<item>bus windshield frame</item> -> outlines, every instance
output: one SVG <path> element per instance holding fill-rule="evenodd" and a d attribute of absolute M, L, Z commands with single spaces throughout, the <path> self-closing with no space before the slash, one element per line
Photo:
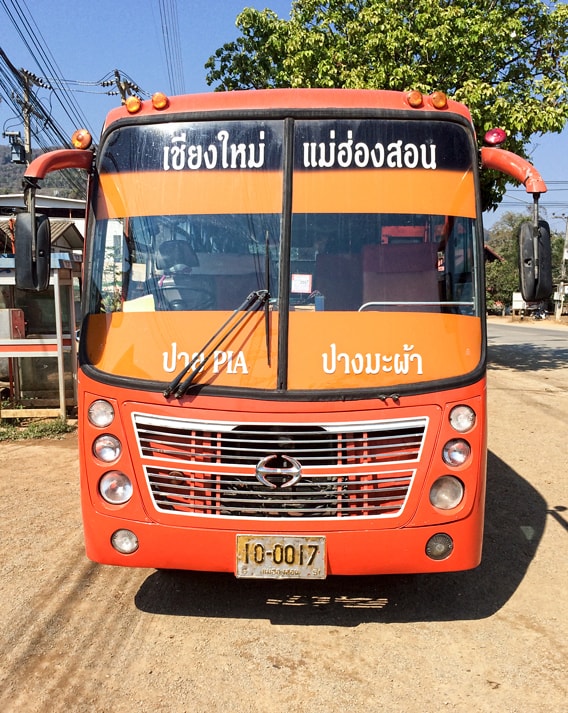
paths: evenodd
<path fill-rule="evenodd" d="M 100 145 L 93 191 L 91 230 L 85 276 L 83 366 L 98 379 L 145 382 L 147 389 L 159 389 L 195 357 L 204 359 L 203 346 L 252 291 L 268 290 L 267 313 L 253 310 L 236 332 L 223 336 L 217 354 L 202 368 L 195 385 L 222 392 L 236 389 L 280 397 L 347 394 L 347 398 L 362 398 L 381 390 L 418 393 L 445 385 L 473 383 L 483 371 L 485 362 L 483 267 L 483 236 L 479 210 L 476 148 L 471 125 L 460 115 L 396 113 L 396 117 L 366 110 L 356 117 L 341 111 L 324 113 L 288 112 L 292 116 L 158 120 L 111 125 Z M 127 359 L 119 342 L 130 345 Z M 147 347 L 156 342 L 153 357 Z"/>

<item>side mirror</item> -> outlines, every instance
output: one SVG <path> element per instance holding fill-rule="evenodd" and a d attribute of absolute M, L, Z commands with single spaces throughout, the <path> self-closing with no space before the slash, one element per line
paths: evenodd
<path fill-rule="evenodd" d="M 547 222 L 539 220 L 537 230 L 529 220 L 521 224 L 519 235 L 519 263 L 522 298 L 527 302 L 535 302 L 549 298 L 553 290 L 552 277 L 552 261 L 551 252 L 550 229 Z"/>
<path fill-rule="evenodd" d="M 16 285 L 19 289 L 38 292 L 45 291 L 49 286 L 51 262 L 51 235 L 49 219 L 44 215 L 38 214 L 33 221 L 31 213 L 22 213 L 16 216 L 15 229 L 15 279 Z"/>

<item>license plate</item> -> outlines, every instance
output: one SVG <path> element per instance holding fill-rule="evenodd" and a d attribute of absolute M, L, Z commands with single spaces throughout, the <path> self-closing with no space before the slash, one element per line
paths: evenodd
<path fill-rule="evenodd" d="M 266 535 L 237 535 L 236 574 L 237 578 L 288 579 L 324 579 L 326 575 L 325 537 L 299 536 L 294 537 Z"/>

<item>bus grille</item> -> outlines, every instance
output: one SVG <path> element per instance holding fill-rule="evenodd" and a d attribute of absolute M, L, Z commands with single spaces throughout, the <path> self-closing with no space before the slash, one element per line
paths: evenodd
<path fill-rule="evenodd" d="M 147 482 L 156 509 L 162 512 L 237 518 L 323 518 L 386 516 L 393 517 L 400 514 L 407 499 L 426 434 L 427 418 L 401 419 L 361 424 L 281 425 L 194 422 L 171 418 L 156 418 L 134 413 L 133 418 Z M 271 478 L 274 488 L 269 488 L 257 480 L 255 468 L 259 461 L 270 455 L 291 457 L 302 464 L 302 478 L 290 488 L 278 487 L 278 478 Z"/>

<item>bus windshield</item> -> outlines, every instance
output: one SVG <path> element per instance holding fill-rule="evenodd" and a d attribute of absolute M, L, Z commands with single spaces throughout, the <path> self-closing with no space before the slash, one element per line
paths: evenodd
<path fill-rule="evenodd" d="M 201 385 L 262 389 L 327 390 L 393 387 L 458 377 L 476 370 L 481 358 L 480 286 L 482 277 L 480 227 L 477 220 L 473 137 L 464 125 L 453 121 L 370 118 L 296 119 L 279 120 L 174 122 L 120 127 L 110 132 L 100 149 L 87 274 L 87 355 L 93 366 L 116 376 L 167 381 L 193 357 L 232 310 L 236 310 L 252 291 L 268 290 L 270 323 L 254 313 L 220 350 L 224 354 L 199 376 Z M 130 356 L 125 357 L 119 341 L 129 344 Z M 121 336 L 112 328 L 121 323 Z"/>

